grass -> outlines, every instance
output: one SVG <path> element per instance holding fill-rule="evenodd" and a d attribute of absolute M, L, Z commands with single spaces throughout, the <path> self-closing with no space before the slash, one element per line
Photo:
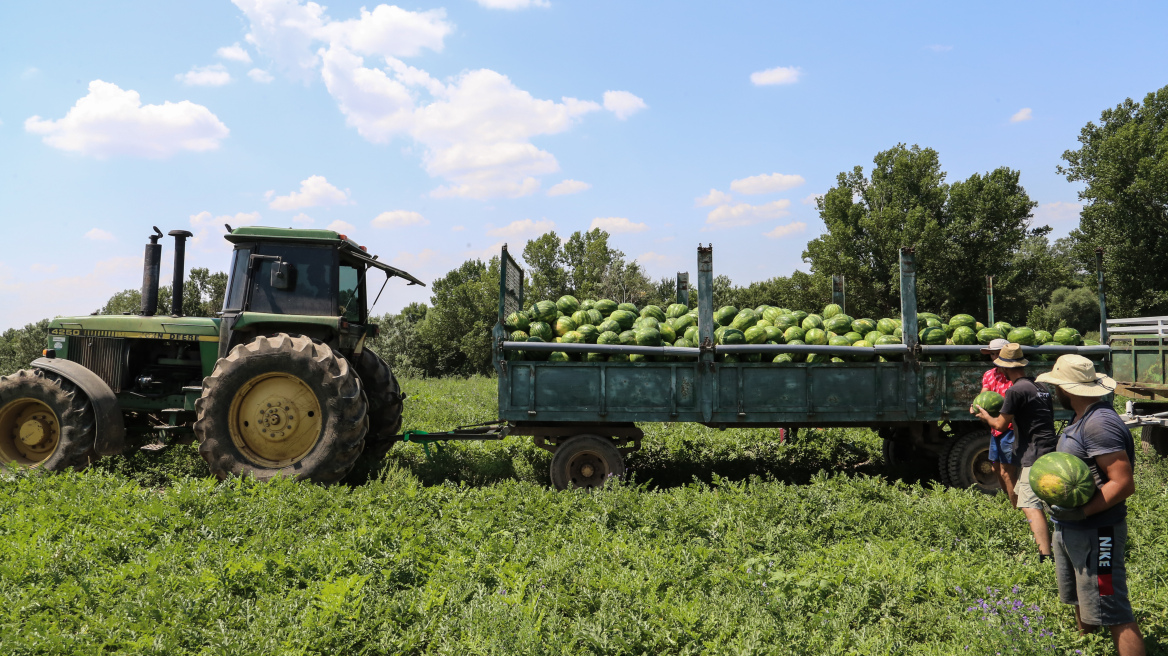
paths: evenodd
<path fill-rule="evenodd" d="M 1003 498 L 900 481 L 880 463 L 878 441 L 867 431 L 803 432 L 797 442 L 780 442 L 776 431 L 717 431 L 681 424 L 647 427 L 646 448 L 628 459 L 633 481 L 593 494 L 558 493 L 547 486 L 548 455 L 520 437 L 496 443 L 453 444 L 430 462 L 416 445 L 398 445 L 381 469 L 365 468 L 350 484 L 325 488 L 288 482 L 213 481 L 192 446 L 111 461 L 80 475 L 17 475 L 0 483 L 0 654 L 515 654 L 768 653 L 799 654 L 1112 653 L 1104 639 L 1078 637 L 1069 611 L 1056 600 L 1053 566 L 1038 567 L 1024 519 Z M 1168 652 L 1168 461 L 1140 456 L 1137 465 L 1138 494 L 1130 500 L 1129 587 L 1152 654 Z M 493 380 L 406 381 L 408 427 L 435 430 L 492 419 Z"/>

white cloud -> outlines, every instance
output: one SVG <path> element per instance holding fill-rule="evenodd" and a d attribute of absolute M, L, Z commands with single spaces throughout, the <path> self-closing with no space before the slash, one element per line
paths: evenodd
<path fill-rule="evenodd" d="M 1021 109 L 1010 117 L 1010 122 L 1020 122 L 1027 121 L 1032 119 L 1032 109 L 1028 107 Z"/>
<path fill-rule="evenodd" d="M 634 233 L 647 231 L 650 228 L 644 223 L 635 223 L 627 218 L 619 217 L 610 217 L 604 218 L 598 217 L 593 219 L 590 226 L 590 230 L 598 228 L 611 234 Z"/>
<path fill-rule="evenodd" d="M 288 211 L 318 206 L 345 205 L 350 203 L 348 192 L 342 191 L 327 181 L 325 177 L 317 175 L 313 175 L 301 182 L 300 191 L 294 191 L 286 196 L 277 196 L 271 199 L 268 207 L 282 211 Z M 274 192 L 269 190 L 264 198 L 270 198 Z"/>
<path fill-rule="evenodd" d="M 356 232 L 356 227 L 348 222 L 341 220 L 333 220 L 326 228 L 335 232 L 346 234 Z"/>
<path fill-rule="evenodd" d="M 571 179 L 566 179 L 554 185 L 546 192 L 548 196 L 556 196 L 573 194 L 585 191 L 591 188 L 591 184 L 584 182 Z"/>
<path fill-rule="evenodd" d="M 633 94 L 627 91 L 606 91 L 603 95 L 603 105 L 605 109 L 613 113 L 620 120 L 625 120 L 636 113 L 648 107 L 644 100 Z"/>
<path fill-rule="evenodd" d="M 634 259 L 641 264 L 648 264 L 660 266 L 667 266 L 677 261 L 677 257 L 673 255 L 666 255 L 650 251 L 642 254 Z"/>
<path fill-rule="evenodd" d="M 381 228 L 391 228 L 411 226 L 415 225 L 424 226 L 429 224 L 429 221 L 421 214 L 415 211 L 399 210 L 382 212 L 371 223 L 374 227 Z"/>
<path fill-rule="evenodd" d="M 249 78 L 258 83 L 265 84 L 272 82 L 274 80 L 274 76 L 264 70 L 258 68 L 250 69 L 247 74 Z"/>
<path fill-rule="evenodd" d="M 797 82 L 801 74 L 801 70 L 796 67 L 779 67 L 755 72 L 751 74 L 750 78 L 751 82 L 757 86 L 791 84 Z"/>
<path fill-rule="evenodd" d="M 654 240 L 657 243 L 666 243 L 671 242 L 675 240 L 675 236 L 671 235 L 667 236 L 660 237 Z"/>
<path fill-rule="evenodd" d="M 229 132 L 226 126 L 206 107 L 186 101 L 176 103 L 166 102 L 161 105 L 142 105 L 139 94 L 132 90 L 123 90 L 114 84 L 95 79 L 89 85 L 87 95 L 79 100 L 62 119 L 49 120 L 34 116 L 25 121 L 25 129 L 31 133 L 43 135 L 45 143 L 54 148 L 102 158 L 117 155 L 163 158 L 184 150 L 200 152 L 216 149 Z"/>
<path fill-rule="evenodd" d="M 777 239 L 789 235 L 803 232 L 806 228 L 805 222 L 794 222 L 789 224 L 777 226 L 774 229 L 763 234 L 768 238 Z"/>
<path fill-rule="evenodd" d="M 950 45 L 933 44 L 924 47 L 933 52 L 938 53 L 947 52 L 952 50 L 953 46 Z"/>
<path fill-rule="evenodd" d="M 403 251 L 398 252 L 391 261 L 393 266 L 405 269 L 419 269 L 424 268 L 433 263 L 439 263 L 446 260 L 446 258 L 442 251 L 426 248 L 419 252 Z"/>
<path fill-rule="evenodd" d="M 228 243 L 221 239 L 227 232 L 224 224 L 229 224 L 234 228 L 244 225 L 253 225 L 259 222 L 261 217 L 259 212 L 239 213 L 232 215 L 220 215 L 216 216 L 206 210 L 189 216 L 191 228 L 195 238 L 191 240 L 193 245 L 205 249 L 225 248 Z"/>
<path fill-rule="evenodd" d="M 805 197 L 800 202 L 805 205 L 816 205 L 817 201 L 825 195 L 823 194 L 817 194 L 813 193 Z"/>
<path fill-rule="evenodd" d="M 755 224 L 770 219 L 780 218 L 789 214 L 790 200 L 783 199 L 760 205 L 752 205 L 744 203 L 733 205 L 722 205 L 709 212 L 703 231 L 720 228 L 743 226 Z"/>
<path fill-rule="evenodd" d="M 555 156 L 531 143 L 534 137 L 556 134 L 573 127 L 585 114 L 601 110 L 600 103 L 564 97 L 558 101 L 538 99 L 514 85 L 507 76 L 487 69 L 464 71 L 451 79 L 439 80 L 399 60 L 428 50 L 441 51 L 445 37 L 454 31 L 443 10 L 412 12 L 385 4 L 362 12 L 357 20 L 333 21 L 321 6 L 312 2 L 302 5 L 293 0 L 233 0 L 252 23 L 247 40 L 289 74 L 307 82 L 318 71 L 349 125 L 370 142 L 384 144 L 402 136 L 422 145 L 423 166 L 430 175 L 446 181 L 430 193 L 435 197 L 495 198 L 527 196 L 540 190 L 540 177 L 560 170 Z M 629 115 L 641 99 L 619 91 L 611 103 L 620 116 Z M 366 56 L 384 67 L 366 64 Z"/>
<path fill-rule="evenodd" d="M 88 239 L 96 241 L 111 241 L 115 239 L 113 234 L 105 230 L 94 227 L 83 235 Z"/>
<path fill-rule="evenodd" d="M 211 86 L 215 87 L 225 85 L 231 82 L 231 77 L 222 64 L 214 64 L 214 65 L 199 67 L 194 67 L 186 73 L 176 75 L 175 78 L 188 86 Z"/>
<path fill-rule="evenodd" d="M 805 180 L 801 175 L 773 173 L 754 176 L 732 181 L 730 186 L 733 191 L 745 194 L 761 194 L 777 192 L 793 188 L 804 184 Z"/>
<path fill-rule="evenodd" d="M 555 224 L 552 220 L 542 219 L 539 221 L 534 221 L 529 219 L 515 221 L 503 227 L 497 228 L 488 228 L 487 234 L 495 237 L 514 238 L 526 236 L 533 236 L 543 234 L 552 230 L 555 228 Z"/>
<path fill-rule="evenodd" d="M 46 264 L 38 262 L 34 262 L 30 267 L 30 270 L 36 273 L 54 273 L 58 268 L 58 264 Z"/>
<path fill-rule="evenodd" d="M 461 232 L 465 230 L 465 226 L 459 225 L 455 226 L 454 226 L 450 229 L 454 232 Z"/>
<path fill-rule="evenodd" d="M 695 205 L 700 207 L 703 206 L 711 206 L 725 204 L 732 202 L 732 197 L 728 194 L 719 190 L 712 188 L 707 195 L 695 198 Z"/>
<path fill-rule="evenodd" d="M 299 213 L 291 219 L 293 223 L 302 226 L 307 227 L 313 225 L 315 222 L 313 218 L 304 213 Z"/>
<path fill-rule="evenodd" d="M 231 61 L 234 61 L 246 64 L 249 64 L 253 61 L 248 51 L 237 42 L 232 45 L 218 48 L 215 54 L 220 58 Z"/>
<path fill-rule="evenodd" d="M 36 77 L 40 75 L 40 69 L 34 66 L 28 66 L 21 74 L 21 79 L 30 79 Z"/>
<path fill-rule="evenodd" d="M 548 0 L 475 0 L 478 4 L 486 8 L 493 9 L 513 10 L 526 9 L 532 7 L 550 7 Z"/>
<path fill-rule="evenodd" d="M 1041 223 L 1068 221 L 1077 221 L 1080 217 L 1082 206 L 1081 204 L 1072 202 L 1056 202 L 1040 204 L 1035 210 L 1033 216 L 1035 223 L 1043 224 Z"/>

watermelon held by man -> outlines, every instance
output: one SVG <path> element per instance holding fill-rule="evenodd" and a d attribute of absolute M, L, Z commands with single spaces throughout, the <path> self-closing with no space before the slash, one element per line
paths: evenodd
<path fill-rule="evenodd" d="M 1039 457 L 1030 468 L 1029 482 L 1036 495 L 1049 505 L 1070 508 L 1082 506 L 1092 498 L 1096 490 L 1096 484 L 1088 466 L 1084 461 L 1072 454 L 1060 452 L 1052 452 Z"/>
<path fill-rule="evenodd" d="M 1004 403 L 1004 398 L 1001 394 L 989 390 L 985 390 L 978 394 L 973 401 L 971 405 L 979 406 L 992 416 L 998 416 Z"/>

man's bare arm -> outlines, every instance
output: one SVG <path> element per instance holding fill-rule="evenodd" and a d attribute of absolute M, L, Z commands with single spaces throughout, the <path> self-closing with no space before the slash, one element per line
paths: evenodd
<path fill-rule="evenodd" d="M 1106 510 L 1118 504 L 1135 492 L 1135 485 L 1132 465 L 1125 451 L 1119 451 L 1095 457 L 1096 464 L 1105 474 L 1108 479 L 1098 490 L 1088 503 L 1083 508 L 1085 515 L 1089 516 Z"/>

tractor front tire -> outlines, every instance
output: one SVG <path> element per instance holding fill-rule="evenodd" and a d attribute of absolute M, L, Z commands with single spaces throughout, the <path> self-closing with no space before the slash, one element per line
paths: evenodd
<path fill-rule="evenodd" d="M 305 336 L 281 334 L 261 337 L 234 347 L 226 357 L 219 360 L 211 376 L 204 378 L 201 398 L 196 403 L 197 418 L 194 427 L 202 455 L 213 473 L 221 480 L 231 476 L 252 476 L 262 481 L 281 476 L 325 484 L 338 482 L 353 466 L 363 448 L 368 427 L 367 402 L 359 379 L 347 361 L 325 344 Z"/>
<path fill-rule="evenodd" d="M 351 363 L 361 379 L 369 404 L 369 431 L 365 438 L 365 454 L 375 460 L 382 460 L 396 441 L 401 429 L 404 397 L 401 393 L 399 385 L 389 366 L 376 353 L 365 347 L 360 354 L 354 354 L 351 359 Z"/>
<path fill-rule="evenodd" d="M 88 395 L 67 379 L 49 371 L 35 369 L 20 371 L 0 379 L 0 467 L 14 464 L 19 467 L 49 471 L 82 470 L 97 459 L 94 450 L 96 432 L 95 415 Z"/>

